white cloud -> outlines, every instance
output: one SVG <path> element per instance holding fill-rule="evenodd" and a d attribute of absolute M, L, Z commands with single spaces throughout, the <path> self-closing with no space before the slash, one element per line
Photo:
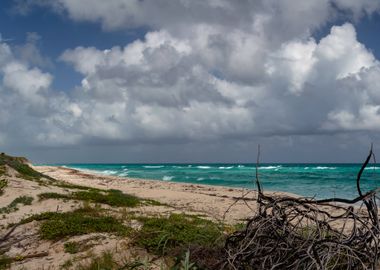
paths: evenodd
<path fill-rule="evenodd" d="M 113 0 L 108 2 L 59 0 L 38 2 L 38 5 L 49 5 L 75 20 L 100 22 L 106 30 L 147 26 L 151 28 L 143 40 L 137 40 L 124 46 L 100 50 L 94 47 L 80 47 L 69 49 L 62 53 L 60 60 L 70 64 L 83 76 L 81 84 L 68 93 L 58 93 L 51 88 L 53 76 L 43 71 L 36 61 L 23 61 L 15 55 L 15 49 L 4 43 L 0 43 L 0 64 L 3 78 L 0 95 L 9 95 L 0 104 L 10 111 L 9 102 L 22 99 L 24 103 L 14 115 L 6 113 L 0 119 L 0 125 L 10 128 L 5 138 L 17 129 L 17 123 L 24 126 L 18 133 L 29 133 L 31 143 L 58 145 L 98 142 L 182 142 L 236 139 L 247 139 L 253 136 L 298 136 L 314 134 L 325 134 L 363 130 L 378 131 L 380 98 L 378 87 L 380 83 L 380 66 L 371 51 L 358 41 L 354 26 L 349 23 L 332 27 L 330 32 L 318 42 L 312 37 L 313 31 L 332 21 L 339 12 L 332 4 L 359 15 L 375 12 L 378 6 L 365 1 L 363 5 L 339 1 L 258 1 L 234 2 L 221 0 L 207 1 L 129 1 Z"/>
<path fill-rule="evenodd" d="M 41 38 L 37 33 L 33 32 L 28 32 L 27 34 L 26 43 L 22 45 L 18 45 L 14 47 L 14 49 L 15 53 L 22 62 L 39 67 L 45 68 L 49 68 L 53 67 L 53 63 L 52 62 L 49 58 L 42 55 L 41 54 L 38 47 Z"/>
<path fill-rule="evenodd" d="M 351 74 L 355 74 L 364 68 L 369 68 L 375 64 L 375 59 L 371 52 L 366 49 L 364 45 L 357 41 L 355 28 L 350 24 L 347 23 L 339 27 L 332 27 L 330 35 L 322 39 L 320 42 L 317 54 L 320 59 L 326 64 L 325 68 L 329 67 L 328 72 L 334 73 L 337 75 L 336 79 L 341 79 Z"/>
<path fill-rule="evenodd" d="M 298 41 L 293 41 L 282 45 L 280 50 L 270 55 L 269 59 L 265 66 L 267 72 L 270 77 L 276 77 L 281 80 L 285 81 L 290 92 L 297 94 L 303 91 L 305 82 L 308 81 L 311 72 L 317 60 L 317 59 L 314 55 L 317 45 L 315 41 L 312 39 L 306 42 Z"/>

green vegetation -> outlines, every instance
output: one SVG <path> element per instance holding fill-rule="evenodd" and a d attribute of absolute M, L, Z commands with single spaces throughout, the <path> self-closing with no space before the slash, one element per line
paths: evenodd
<path fill-rule="evenodd" d="M 28 165 L 28 161 L 26 158 L 22 157 L 15 157 L 9 156 L 1 152 L 0 157 L 0 166 L 4 166 L 6 165 L 12 168 L 18 172 L 22 178 L 29 180 L 39 180 L 43 177 L 48 178 L 50 178 L 38 172 L 33 169 Z"/>
<path fill-rule="evenodd" d="M 112 206 L 119 207 L 135 207 L 140 203 L 140 199 L 136 197 L 131 195 L 125 194 L 118 190 L 114 190 L 100 191 L 90 190 L 92 191 L 84 191 L 74 192 L 70 194 L 48 193 L 43 193 L 38 195 L 41 200 L 48 199 L 64 199 L 79 200 L 96 203 L 105 204 Z"/>
<path fill-rule="evenodd" d="M 157 265 L 155 265 L 150 261 L 148 257 L 124 261 L 122 263 L 115 260 L 112 252 L 106 251 L 108 252 L 104 252 L 99 256 L 94 257 L 89 263 L 80 265 L 74 269 L 87 270 L 100 270 L 98 269 L 107 270 L 119 269 L 132 270 L 147 270 L 152 268 L 156 269 Z M 204 269 L 202 268 L 197 268 L 195 264 L 190 261 L 190 253 L 188 250 L 184 255 L 181 260 L 171 267 L 165 267 L 163 261 L 161 264 L 160 269 L 181 270 L 191 270 Z M 66 261 L 64 265 L 62 265 L 63 268 L 67 268 L 73 266 L 72 260 Z"/>
<path fill-rule="evenodd" d="M 4 165 L 0 165 L 0 176 L 2 176 L 6 173 L 6 169 Z"/>
<path fill-rule="evenodd" d="M 0 214 L 9 213 L 14 212 L 18 210 L 17 206 L 19 205 L 17 204 L 30 205 L 31 205 L 33 200 L 33 197 L 25 196 L 20 196 L 13 200 L 8 206 L 0 208 Z"/>
<path fill-rule="evenodd" d="M 194 216 L 191 216 L 183 214 L 171 214 L 168 218 L 154 217 L 142 217 L 138 219 L 144 223 L 140 231 L 136 232 L 136 243 L 146 248 L 150 251 L 160 254 L 167 254 L 175 248 L 186 249 L 191 245 L 212 246 L 218 245 L 222 243 L 223 234 L 218 226 L 211 221 Z"/>
<path fill-rule="evenodd" d="M 79 243 L 75 242 L 66 242 L 64 245 L 64 249 L 66 253 L 74 254 L 79 252 L 80 251 L 80 247 Z"/>
<path fill-rule="evenodd" d="M 100 256 L 93 258 L 89 265 L 81 265 L 76 269 L 83 270 L 106 270 L 119 269 L 118 265 L 115 261 L 111 252 L 102 252 L 104 253 Z M 122 268 L 120 269 L 124 269 L 126 268 Z"/>
<path fill-rule="evenodd" d="M 109 216 L 103 216 L 99 210 L 91 208 L 82 208 L 75 211 L 66 213 L 48 212 L 32 216 L 19 222 L 22 224 L 30 222 L 34 220 L 43 222 L 40 227 L 39 233 L 42 239 L 57 240 L 61 239 L 67 236 L 72 236 L 98 232 L 102 232 L 113 233 L 119 235 L 127 235 L 130 229 L 122 224 L 121 222 L 114 218 Z"/>
<path fill-rule="evenodd" d="M 1 196 L 4 192 L 4 189 L 7 187 L 8 183 L 8 181 L 4 179 L 0 179 L 0 194 Z"/>
<path fill-rule="evenodd" d="M 138 205 L 140 200 L 136 197 L 131 195 L 125 194 L 118 190 L 109 190 L 104 193 L 91 191 L 90 192 L 86 192 L 82 191 L 73 193 L 75 199 L 93 202 L 96 203 L 107 204 L 111 206 L 124 207 L 133 207 Z"/>
<path fill-rule="evenodd" d="M 63 194 L 59 193 L 51 192 L 47 192 L 49 193 L 44 193 L 38 194 L 38 196 L 40 200 L 53 199 L 72 199 L 70 195 Z"/>
<path fill-rule="evenodd" d="M 7 269 L 11 266 L 10 265 L 13 261 L 10 257 L 3 255 L 1 256 L 0 257 L 0 270 Z"/>
<path fill-rule="evenodd" d="M 62 269 L 67 269 L 73 266 L 73 264 L 72 260 L 68 259 L 70 260 L 66 260 L 61 266 Z"/>
<path fill-rule="evenodd" d="M 88 190 L 86 191 L 101 191 L 103 190 L 99 189 L 91 187 L 84 186 L 73 184 L 68 183 L 61 181 L 57 181 L 52 185 L 59 187 L 67 189 Z"/>
<path fill-rule="evenodd" d="M 180 262 L 180 269 L 183 270 L 194 270 L 198 269 L 195 265 L 195 263 L 190 262 L 190 254 L 189 249 L 185 254 L 185 255 L 184 259 Z"/>

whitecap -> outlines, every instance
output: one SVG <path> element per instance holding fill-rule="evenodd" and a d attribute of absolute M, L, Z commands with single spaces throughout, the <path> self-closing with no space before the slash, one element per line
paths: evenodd
<path fill-rule="evenodd" d="M 165 166 L 157 165 L 158 166 L 154 165 L 149 165 L 145 166 L 142 167 L 146 168 L 162 168 Z"/>
<path fill-rule="evenodd" d="M 202 169 L 209 169 L 212 167 L 208 166 L 197 166 L 197 168 Z"/>
<path fill-rule="evenodd" d="M 367 167 L 364 169 L 369 170 L 375 170 L 380 169 L 380 167 L 374 166 L 370 166 L 372 167 Z"/>
<path fill-rule="evenodd" d="M 119 171 L 111 170 L 105 170 L 100 173 L 107 174 L 117 174 L 118 172 Z"/>
<path fill-rule="evenodd" d="M 321 170 L 333 170 L 337 168 L 335 167 L 331 167 L 321 166 L 317 166 L 316 169 Z"/>
<path fill-rule="evenodd" d="M 280 165 L 278 166 L 263 166 L 259 167 L 259 169 L 264 170 L 277 170 L 281 168 L 282 166 Z"/>
<path fill-rule="evenodd" d="M 164 176 L 162 180 L 166 181 L 170 181 L 175 177 L 171 176 Z"/>
<path fill-rule="evenodd" d="M 200 177 L 196 179 L 198 180 L 196 181 L 201 181 L 205 179 L 206 178 Z"/>
<path fill-rule="evenodd" d="M 231 169 L 234 167 L 232 166 L 220 166 L 219 169 Z"/>

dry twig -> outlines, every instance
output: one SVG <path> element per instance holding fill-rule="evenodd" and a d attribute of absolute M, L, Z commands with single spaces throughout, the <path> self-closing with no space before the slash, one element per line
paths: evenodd
<path fill-rule="evenodd" d="M 256 182 L 258 190 L 258 213 L 249 219 L 244 230 L 235 233 L 228 237 L 225 246 L 226 258 L 218 267 L 225 269 L 241 270 L 248 269 L 375 269 L 378 263 L 380 252 L 380 233 L 377 203 L 378 204 L 377 189 L 363 194 L 360 187 L 360 180 L 363 172 L 373 155 L 372 146 L 370 151 L 357 176 L 356 183 L 359 196 L 351 200 L 340 198 L 317 200 L 306 198 L 280 197 L 270 196 L 263 193 L 256 167 Z M 361 203 L 361 208 L 355 206 Z"/>

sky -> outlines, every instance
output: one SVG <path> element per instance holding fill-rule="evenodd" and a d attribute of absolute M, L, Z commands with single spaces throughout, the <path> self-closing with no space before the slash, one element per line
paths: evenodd
<path fill-rule="evenodd" d="M 380 147 L 380 0 L 207 0 L 3 0 L 0 4 L 0 150 L 11 154 L 26 156 L 36 163 L 85 163 L 238 162 L 255 162 L 257 145 L 261 145 L 261 161 L 270 163 L 279 162 L 361 162 L 365 157 L 373 141 L 375 152 Z"/>

